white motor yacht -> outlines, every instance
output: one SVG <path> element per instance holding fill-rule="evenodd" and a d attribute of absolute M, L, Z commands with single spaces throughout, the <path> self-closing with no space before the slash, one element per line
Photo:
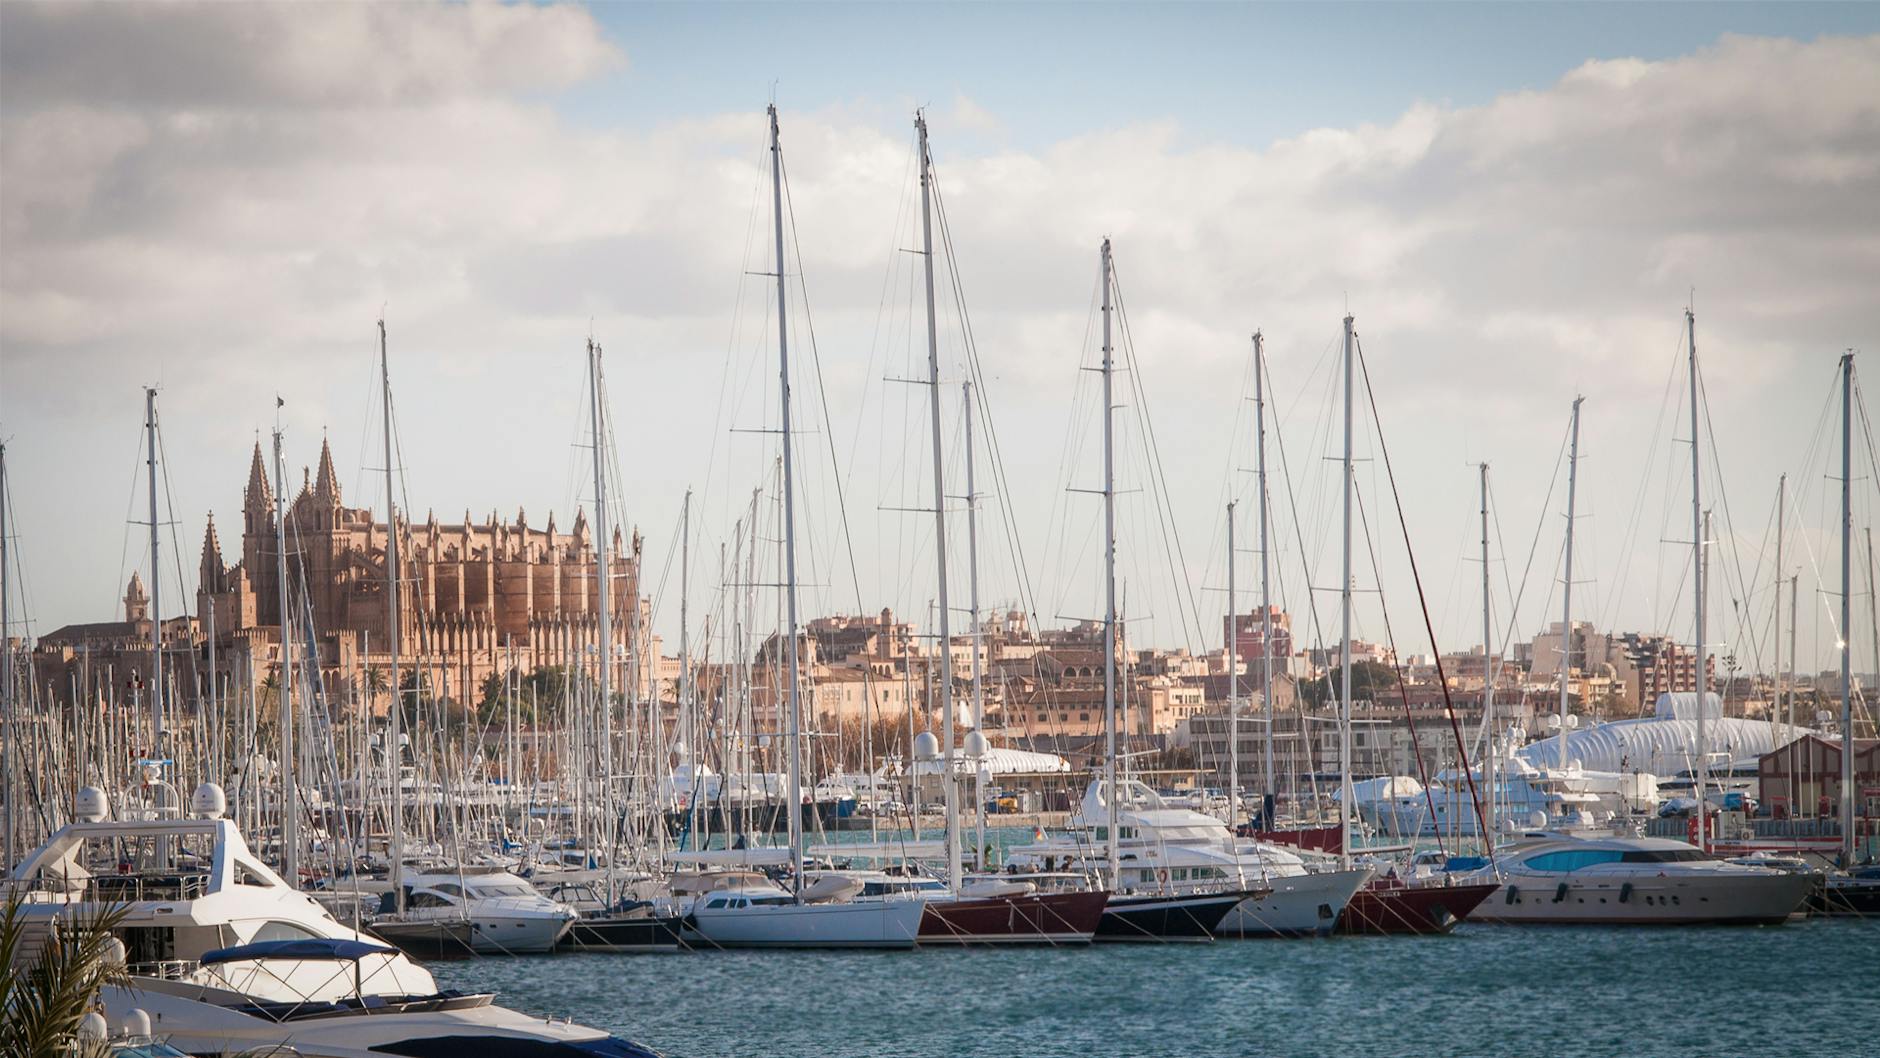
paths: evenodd
<path fill-rule="evenodd" d="M 673 895 L 687 900 L 683 922 L 687 938 L 700 945 L 724 947 L 841 948 L 913 948 L 927 901 L 912 892 L 858 900 L 866 883 L 834 874 L 812 880 L 799 895 L 791 893 L 758 870 L 716 870 L 674 878 Z"/>
<path fill-rule="evenodd" d="M 14 869 L 8 887 L 21 898 L 29 939 L 22 958 L 35 959 L 55 928 L 82 924 L 110 908 L 124 912 L 113 931 L 123 946 L 128 981 L 104 987 L 100 999 L 109 1024 L 122 1024 L 138 1008 L 147 1013 L 151 1031 L 189 1054 L 288 1052 L 305 1058 L 378 1058 L 386 1053 L 418 1056 L 499 1053 L 511 1056 L 652 1058 L 652 1052 L 596 1029 L 527 1015 L 494 1004 L 492 995 L 440 991 L 430 973 L 396 950 L 337 922 L 313 898 L 290 887 L 250 851 L 233 822 L 220 818 L 226 803 L 219 788 L 205 784 L 193 801 L 197 818 L 112 821 L 103 791 L 87 787 L 78 797 L 79 821 L 65 825 Z"/>
<path fill-rule="evenodd" d="M 1810 875 L 1722 861 L 1696 847 L 1675 840 L 1619 836 L 1583 837 L 1552 832 L 1536 832 L 1498 854 L 1496 866 L 1481 868 L 1481 879 L 1495 878 L 1503 884 L 1470 915 L 1473 921 L 1531 924 L 1635 924 L 1658 925 L 1710 923 L 1778 924 L 1800 909 L 1815 882 Z"/>
<path fill-rule="evenodd" d="M 543 896 L 526 880 L 498 867 L 472 868 L 459 871 L 412 876 L 403 879 L 405 906 L 403 912 L 392 911 L 393 897 L 389 892 L 382 898 L 381 913 L 370 923 L 374 932 L 402 946 L 411 942 L 417 949 L 451 954 L 459 936 L 472 954 L 527 954 L 549 952 L 577 918 L 576 909 Z M 434 941 L 440 930 L 451 936 Z"/>
<path fill-rule="evenodd" d="M 1282 846 L 1236 837 L 1220 818 L 1169 804 L 1140 780 L 1119 781 L 1119 877 L 1112 882 L 1117 893 L 1167 893 L 1180 895 L 1237 890 L 1256 890 L 1224 917 L 1215 934 L 1226 937 L 1288 936 L 1330 933 L 1351 897 L 1373 876 L 1372 868 L 1323 869 Z M 1021 870 L 1070 870 L 1107 875 L 1107 808 L 1103 779 L 1093 780 L 1067 832 L 1008 851 L 1008 865 Z"/>

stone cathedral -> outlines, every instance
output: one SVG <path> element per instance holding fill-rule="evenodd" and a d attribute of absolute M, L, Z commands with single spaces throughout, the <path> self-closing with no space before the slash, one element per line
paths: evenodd
<path fill-rule="evenodd" d="M 401 515 L 397 523 L 401 668 L 426 672 L 433 688 L 456 699 L 475 701 L 490 674 L 558 664 L 593 669 L 597 636 L 596 544 L 584 511 L 577 514 L 571 531 L 559 532 L 552 512 L 541 529 L 531 528 L 520 510 L 513 521 L 503 523 L 494 512 L 483 522 L 440 523 L 433 512 L 418 524 Z M 285 507 L 290 619 L 304 645 L 310 622 L 327 691 L 337 702 L 359 690 L 361 673 L 388 660 L 387 528 L 370 509 L 345 507 L 328 445 L 323 443 L 316 473 L 303 472 L 303 486 Z M 200 631 L 251 671 L 218 663 L 227 680 L 247 680 L 278 663 L 282 609 L 275 491 L 257 442 L 244 491 L 240 559 L 228 566 L 212 516 L 203 541 L 197 604 Z M 616 528 L 610 541 L 611 619 L 618 682 L 633 658 L 644 689 L 657 665 L 659 642 L 647 633 L 651 611 L 639 594 L 641 541 L 636 531 L 628 548 Z"/>

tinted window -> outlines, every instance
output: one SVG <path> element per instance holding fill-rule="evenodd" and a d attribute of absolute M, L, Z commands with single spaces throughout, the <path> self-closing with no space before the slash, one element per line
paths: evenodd
<path fill-rule="evenodd" d="M 1575 849 L 1551 852 L 1533 856 L 1525 861 L 1525 866 L 1532 870 L 1552 872 L 1569 872 L 1600 864 L 1621 862 L 1626 854 L 1619 850 L 1599 849 Z"/>

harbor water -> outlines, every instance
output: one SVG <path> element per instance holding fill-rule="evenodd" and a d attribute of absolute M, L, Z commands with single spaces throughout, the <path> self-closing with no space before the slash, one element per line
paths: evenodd
<path fill-rule="evenodd" d="M 441 988 L 497 991 L 506 1006 L 610 1029 L 676 1058 L 1050 1056 L 1324 1055 L 1681 1056 L 1754 1055 L 1880 1057 L 1880 921 L 1809 919 L 1767 928 L 1530 928 L 1464 924 L 1450 935 L 1038 949 L 859 952 L 759 951 L 640 956 L 568 955 L 432 963 Z"/>

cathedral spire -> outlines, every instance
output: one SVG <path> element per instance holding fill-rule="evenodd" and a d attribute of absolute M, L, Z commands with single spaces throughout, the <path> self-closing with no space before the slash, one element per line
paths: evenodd
<path fill-rule="evenodd" d="M 248 480 L 244 493 L 245 531 L 251 534 L 258 533 L 267 527 L 274 505 L 274 499 L 260 443 L 257 438 L 254 448 Z"/>
<path fill-rule="evenodd" d="M 340 488 L 334 468 L 328 440 L 323 436 L 322 446 L 314 489 L 314 495 L 331 506 L 338 506 L 340 502 Z"/>
<path fill-rule="evenodd" d="M 199 592 L 217 594 L 225 591 L 226 567 L 223 560 L 212 511 L 208 516 L 203 544 L 199 574 Z"/>

